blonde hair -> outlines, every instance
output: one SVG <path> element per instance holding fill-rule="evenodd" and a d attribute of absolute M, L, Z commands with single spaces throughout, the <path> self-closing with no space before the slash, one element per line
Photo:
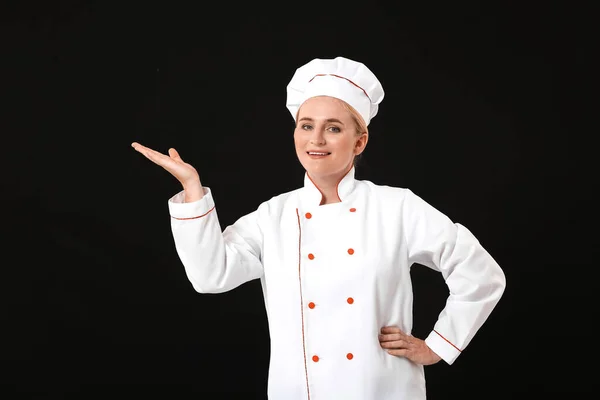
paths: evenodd
<path fill-rule="evenodd" d="M 356 130 L 356 135 L 359 136 L 364 133 L 368 134 L 368 127 L 364 119 L 360 113 L 356 109 L 346 102 L 342 100 L 340 100 L 344 108 L 350 113 L 355 124 Z M 364 151 L 360 154 L 359 154 L 354 157 L 353 162 L 354 167 L 356 167 L 357 163 L 360 159 Z"/>

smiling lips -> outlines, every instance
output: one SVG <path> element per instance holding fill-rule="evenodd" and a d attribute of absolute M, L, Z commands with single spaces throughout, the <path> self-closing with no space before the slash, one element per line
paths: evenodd
<path fill-rule="evenodd" d="M 330 152 L 312 151 L 308 151 L 307 154 L 312 158 L 321 158 L 326 157 L 326 156 L 331 154 Z"/>

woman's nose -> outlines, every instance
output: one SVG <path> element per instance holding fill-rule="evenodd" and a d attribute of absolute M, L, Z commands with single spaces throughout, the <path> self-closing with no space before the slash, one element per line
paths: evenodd
<path fill-rule="evenodd" d="M 310 137 L 310 142 L 314 144 L 324 144 L 325 142 L 323 131 L 320 129 L 314 129 L 312 132 L 311 139 Z"/>

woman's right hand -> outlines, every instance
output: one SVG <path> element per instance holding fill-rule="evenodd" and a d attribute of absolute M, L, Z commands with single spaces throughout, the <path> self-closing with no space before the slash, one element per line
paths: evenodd
<path fill-rule="evenodd" d="M 151 161 L 162 167 L 174 176 L 181 184 L 185 192 L 185 201 L 189 202 L 198 200 L 203 197 L 203 191 L 197 170 L 191 165 L 183 161 L 178 153 L 174 148 L 170 148 L 167 155 L 161 153 L 133 141 L 132 147 Z"/>

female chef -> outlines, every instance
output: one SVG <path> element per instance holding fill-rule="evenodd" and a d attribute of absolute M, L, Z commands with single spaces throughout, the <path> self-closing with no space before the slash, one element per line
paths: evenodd
<path fill-rule="evenodd" d="M 134 149 L 178 178 L 183 190 L 168 200 L 175 246 L 192 286 L 198 293 L 219 293 L 231 290 L 250 280 L 260 279 L 267 311 L 271 343 L 268 395 L 271 400 L 351 399 L 370 400 L 403 399 L 418 400 L 426 398 L 423 366 L 443 360 L 451 365 L 469 343 L 490 314 L 504 292 L 505 277 L 501 268 L 467 228 L 451 220 L 408 189 L 377 185 L 369 181 L 355 179 L 354 159 L 365 150 L 369 137 L 367 126 L 376 113 L 385 93 L 377 78 L 364 64 L 341 57 L 333 59 L 316 59 L 297 69 L 287 88 L 287 106 L 296 122 L 294 139 L 297 156 L 305 171 L 304 186 L 265 201 L 254 211 L 222 230 L 210 188 L 203 186 L 194 167 L 183 161 L 176 150 L 171 148 L 167 156 L 134 142 Z M 449 291 L 449 297 L 429 335 L 423 340 L 411 336 L 413 295 L 411 290 L 410 269 L 415 262 L 441 272 Z"/>

